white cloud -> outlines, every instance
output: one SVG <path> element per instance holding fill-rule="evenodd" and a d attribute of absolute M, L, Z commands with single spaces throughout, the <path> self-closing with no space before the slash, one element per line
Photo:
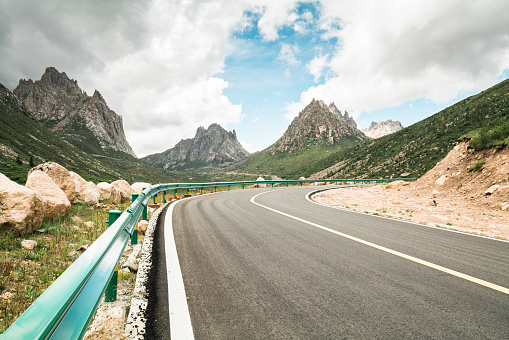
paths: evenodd
<path fill-rule="evenodd" d="M 323 56 L 319 55 L 309 62 L 306 66 L 310 74 L 314 75 L 314 82 L 317 83 L 321 77 L 325 68 L 328 67 L 328 60 L 329 56 L 327 55 Z"/>
<path fill-rule="evenodd" d="M 426 98 L 436 103 L 443 103 L 453 99 L 460 94 L 485 88 L 495 83 L 497 79 L 509 66 L 509 2 L 492 0 L 483 2 L 454 0 L 448 1 L 433 0 L 429 1 L 353 1 L 322 0 L 322 28 L 331 28 L 323 37 L 337 36 L 339 40 L 337 52 L 331 56 L 328 65 L 334 76 L 327 79 L 324 84 L 312 87 L 303 92 L 298 103 L 290 103 L 287 107 L 287 119 L 292 119 L 313 97 L 336 102 L 344 109 L 357 112 L 370 111 L 399 105 L 406 101 L 422 98 Z M 323 60 L 317 57 L 308 65 L 308 69 L 318 80 L 323 68 Z M 338 30 L 332 23 L 339 21 L 342 29 Z"/>
<path fill-rule="evenodd" d="M 286 64 L 290 66 L 296 66 L 300 64 L 300 62 L 295 55 L 299 53 L 299 49 L 298 46 L 292 45 L 286 43 L 282 43 L 280 52 L 277 59 L 280 62 Z"/>

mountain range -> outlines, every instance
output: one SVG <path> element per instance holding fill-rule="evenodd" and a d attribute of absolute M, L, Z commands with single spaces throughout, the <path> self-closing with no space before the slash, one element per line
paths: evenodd
<path fill-rule="evenodd" d="M 195 169 L 210 166 L 222 166 L 242 159 L 250 154 L 242 146 L 237 139 L 235 130 L 228 132 L 218 124 L 211 124 L 209 128 L 199 127 L 197 130 L 194 138 L 183 139 L 173 147 L 161 153 L 154 154 L 141 158 L 147 162 L 162 167 L 168 170 Z"/>
<path fill-rule="evenodd" d="M 101 94 L 96 89 L 92 96 L 88 96 L 78 85 L 77 81 L 69 78 L 65 72 L 61 73 L 53 67 L 48 67 L 39 81 L 21 79 L 13 92 L 27 106 L 29 116 L 43 125 L 56 134 L 74 145 L 78 146 L 84 151 L 94 154 L 108 154 L 108 150 L 119 151 L 136 157 L 125 136 L 122 117 L 109 108 Z"/>
<path fill-rule="evenodd" d="M 302 176 L 315 178 L 418 177 L 430 169 L 450 151 L 458 139 L 480 130 L 489 132 L 494 128 L 507 125 L 509 113 L 509 80 L 504 81 L 476 95 L 470 97 L 402 130 L 399 122 L 387 121 L 373 124 L 363 132 L 347 112 L 342 113 L 334 103 L 328 104 L 315 99 L 301 111 L 281 137 L 272 145 L 264 150 L 250 155 L 238 142 L 235 131 L 228 132 L 216 124 L 198 129 L 194 138 L 186 139 L 164 152 L 137 159 L 124 134 L 122 117 L 111 110 L 98 90 L 91 97 L 79 88 L 77 81 L 49 66 L 39 81 L 21 80 L 13 93 L 0 84 L 0 166 L 2 173 L 22 184 L 29 168 L 44 161 L 55 161 L 78 173 L 88 180 L 100 181 L 122 178 L 132 181 L 144 181 L 148 182 L 231 179 L 231 171 L 240 174 L 236 179 L 265 175 L 274 175 L 284 178 L 295 179 Z"/>

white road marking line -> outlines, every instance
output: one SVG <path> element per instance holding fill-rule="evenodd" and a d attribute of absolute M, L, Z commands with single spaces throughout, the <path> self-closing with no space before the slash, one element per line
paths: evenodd
<path fill-rule="evenodd" d="M 390 249 L 361 239 L 320 225 L 294 216 L 277 210 L 255 202 L 255 198 L 269 192 L 263 192 L 252 197 L 250 201 L 254 204 L 271 211 L 312 226 L 346 238 L 368 246 L 394 255 L 446 273 L 463 279 L 492 289 L 501 292 L 505 294 L 509 294 L 509 288 L 503 287 L 478 278 L 453 270 L 415 257 Z"/>
<path fill-rule="evenodd" d="M 165 216 L 165 225 L 164 232 L 166 260 L 167 274 L 169 306 L 170 331 L 171 339 L 176 340 L 184 339 L 189 340 L 194 339 L 194 335 L 189 312 L 182 274 L 180 266 L 173 232 L 172 219 L 172 213 L 174 206 L 180 202 L 180 200 L 169 206 Z"/>

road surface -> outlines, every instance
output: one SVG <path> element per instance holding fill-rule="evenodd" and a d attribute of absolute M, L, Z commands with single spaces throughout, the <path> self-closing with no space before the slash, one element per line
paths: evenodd
<path fill-rule="evenodd" d="M 306 195 L 318 187 L 293 187 L 280 189 L 259 189 L 224 192 L 187 199 L 173 205 L 166 215 L 166 239 L 156 247 L 163 252 L 171 252 L 171 243 L 175 243 L 178 256 L 160 255 L 158 274 L 159 297 L 152 288 L 149 310 L 157 310 L 147 326 L 148 335 L 173 339 L 194 337 L 200 339 L 509 339 L 509 243 L 475 236 L 321 206 L 306 199 Z M 181 272 L 182 288 L 172 278 Z M 177 269 L 163 260 L 166 256 L 177 265 Z M 170 271 L 170 283 L 164 276 Z M 163 232 L 159 230 L 160 239 L 164 239 Z"/>

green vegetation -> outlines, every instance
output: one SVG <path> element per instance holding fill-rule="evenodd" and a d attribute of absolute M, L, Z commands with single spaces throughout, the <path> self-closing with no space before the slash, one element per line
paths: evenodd
<path fill-rule="evenodd" d="M 23 185 L 26 181 L 28 171 L 35 165 L 47 162 L 56 162 L 70 170 L 80 174 L 84 179 L 97 183 L 103 181 L 111 182 L 122 178 L 130 183 L 139 182 L 159 183 L 164 182 L 187 182 L 222 181 L 233 177 L 223 173 L 211 174 L 201 174 L 181 172 L 170 172 L 154 166 L 125 153 L 116 151 L 104 151 L 98 146 L 83 144 L 83 150 L 65 141 L 34 120 L 21 113 L 16 112 L 0 101 L 0 123 L 2 127 L 0 131 L 0 171 L 12 180 Z M 231 180 L 246 179 L 246 176 L 236 176 Z"/>
<path fill-rule="evenodd" d="M 509 145 L 509 121 L 504 121 L 506 122 L 501 122 L 501 124 L 497 126 L 493 126 L 492 128 L 484 127 L 474 134 L 472 138 L 469 143 L 470 146 L 476 150 L 481 150 L 489 148 L 494 146 L 501 145 Z"/>
<path fill-rule="evenodd" d="M 481 161 L 477 161 L 475 165 L 468 169 L 468 172 L 475 172 L 481 169 L 482 167 L 485 163 L 485 161 L 483 160 L 479 160 Z"/>
<path fill-rule="evenodd" d="M 267 149 L 263 151 L 253 154 L 234 166 L 233 169 L 238 171 L 263 175 L 276 175 L 284 179 L 297 179 L 303 176 L 306 177 L 327 167 L 326 159 L 333 153 L 359 143 L 356 137 L 342 139 L 339 144 L 331 145 L 324 140 L 296 151 L 271 154 Z"/>
<path fill-rule="evenodd" d="M 487 139 L 492 141 L 485 145 L 492 145 L 504 138 L 509 122 L 509 80 L 505 80 L 489 89 L 455 104 L 426 119 L 393 134 L 329 154 L 323 162 L 324 168 L 342 161 L 340 169 L 332 175 L 337 178 L 380 178 L 397 177 L 406 172 L 412 177 L 418 178 L 435 166 L 437 162 L 443 159 L 461 137 L 472 131 L 486 131 L 486 135 L 493 136 Z"/>
<path fill-rule="evenodd" d="M 108 210 L 113 209 L 119 209 L 123 210 L 128 206 L 111 206 L 103 209 L 82 205 L 73 205 L 69 215 L 62 218 L 57 218 L 51 221 L 44 221 L 40 229 L 32 234 L 21 237 L 15 233 L 1 233 L 0 238 L 0 295 L 10 296 L 7 298 L 0 298 L 0 333 L 5 331 L 49 285 L 84 251 L 84 246 L 88 246 L 100 236 L 107 228 Z M 32 250 L 22 248 L 21 243 L 24 238 L 37 241 L 37 247 Z M 84 222 L 91 221 L 96 225 L 90 228 L 81 223 L 71 221 L 74 216 L 80 217 Z M 128 277 L 124 279 L 132 279 Z"/>

